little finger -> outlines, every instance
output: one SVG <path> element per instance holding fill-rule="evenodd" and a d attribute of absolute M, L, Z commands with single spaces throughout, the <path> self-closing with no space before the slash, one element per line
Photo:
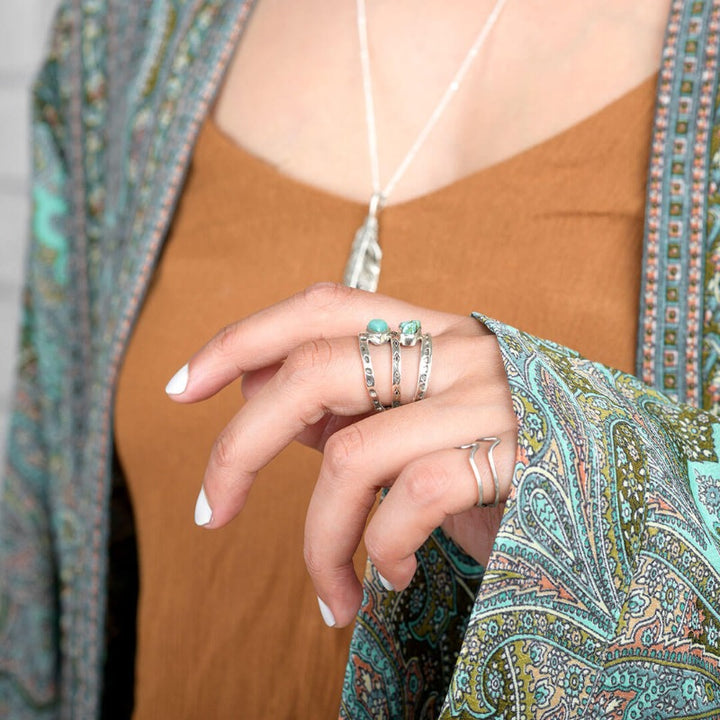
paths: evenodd
<path fill-rule="evenodd" d="M 361 588 L 353 573 L 352 557 L 357 547 L 379 488 L 389 486 L 407 476 L 407 468 L 417 466 L 423 460 L 444 452 L 456 442 L 462 427 L 479 427 L 486 433 L 498 426 L 498 416 L 491 412 L 480 412 L 476 406 L 466 402 L 461 393 L 452 393 L 372 416 L 337 433 L 328 441 L 318 479 L 307 513 L 305 536 L 305 552 L 306 564 L 318 594 L 340 625 L 348 624 L 355 615 L 361 598 Z M 453 460 L 458 462 L 463 473 L 472 475 L 465 488 L 469 495 L 460 499 L 458 507 L 464 509 L 477 502 L 478 487 L 466 462 L 467 452 L 451 451 Z M 506 498 L 510 475 L 498 476 L 500 500 Z M 492 477 L 485 492 L 486 497 L 494 498 L 494 482 Z M 440 514 L 430 522 L 440 525 L 446 515 Z M 452 467 L 448 464 L 439 466 L 443 473 Z M 515 431 L 508 433 L 513 445 Z M 448 513 L 455 511 L 453 506 L 447 509 Z M 434 473 L 441 480 L 441 473 Z"/>
<path fill-rule="evenodd" d="M 476 474 L 470 462 L 470 450 L 457 448 L 439 450 L 424 456 L 406 466 L 400 474 L 368 525 L 365 535 L 365 542 L 369 557 L 392 588 L 404 588 L 410 583 L 416 568 L 415 553 L 434 530 L 448 518 L 461 514 L 476 507 L 481 497 L 491 504 L 495 498 L 496 477 L 510 477 L 515 459 L 515 433 L 506 432 L 499 435 L 500 443 L 493 451 L 494 473 L 490 460 L 489 451 L 493 443 L 483 442 L 475 455 Z M 508 492 L 503 492 L 498 500 L 505 501 Z M 477 527 L 481 532 L 484 526 L 481 522 Z M 479 492 L 478 477 L 483 492 Z"/>

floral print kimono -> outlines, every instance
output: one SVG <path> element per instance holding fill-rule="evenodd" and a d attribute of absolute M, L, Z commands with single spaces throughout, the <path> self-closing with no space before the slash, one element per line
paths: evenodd
<path fill-rule="evenodd" d="M 520 426 L 513 487 L 488 566 L 483 569 L 437 530 L 418 553 L 419 569 L 411 586 L 401 593 L 385 593 L 370 566 L 351 648 L 340 712 L 342 718 L 720 718 L 720 440 L 720 129 L 717 106 L 720 0 L 676 0 L 672 3 L 659 79 L 648 188 L 636 378 L 586 360 L 574 352 L 480 316 L 499 339 Z M 0 716 L 11 718 L 99 717 L 104 660 L 111 494 L 114 474 L 111 408 L 120 358 L 167 231 L 196 135 L 253 3 L 241 0 L 64 0 L 57 16 L 51 50 L 33 91 L 33 215 L 15 401 L 0 520 Z"/>

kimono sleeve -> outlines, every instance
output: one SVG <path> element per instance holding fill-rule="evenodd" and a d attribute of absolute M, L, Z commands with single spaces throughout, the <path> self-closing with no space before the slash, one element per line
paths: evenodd
<path fill-rule="evenodd" d="M 0 716 L 10 718 L 47 718 L 57 716 L 58 679 L 59 605 L 55 542 L 63 519 L 53 516 L 53 466 L 60 461 L 53 444 L 53 426 L 61 421 L 61 360 L 54 351 L 61 339 L 55 321 L 56 309 L 62 307 L 67 289 L 67 231 L 70 203 L 67 194 L 67 171 L 63 150 L 62 105 L 56 71 L 67 18 L 66 8 L 62 5 L 57 15 L 51 51 L 36 80 L 32 100 L 32 206 L 29 243 L 26 253 L 26 272 L 22 302 L 20 338 L 5 467 L 2 477 L 2 498 L 0 504 Z"/>
<path fill-rule="evenodd" d="M 720 706 L 720 422 L 711 413 L 674 402 L 633 377 L 589 361 L 572 351 L 476 314 L 498 337 L 518 421 L 518 448 L 512 488 L 488 565 L 483 570 L 437 530 L 418 553 L 418 570 L 411 586 L 399 593 L 386 593 L 371 566 L 366 575 L 364 600 L 353 636 L 340 717 L 357 718 L 640 718 L 717 717 Z"/>

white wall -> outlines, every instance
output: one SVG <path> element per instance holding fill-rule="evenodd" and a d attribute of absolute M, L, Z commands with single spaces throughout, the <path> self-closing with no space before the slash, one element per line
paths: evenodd
<path fill-rule="evenodd" d="M 29 141 L 28 137 L 29 85 L 40 61 L 57 0 L 0 0 L 0 438 L 0 468 L 4 457 L 5 447 L 4 440 L 7 426 L 17 333 L 19 298 L 28 214 Z"/>

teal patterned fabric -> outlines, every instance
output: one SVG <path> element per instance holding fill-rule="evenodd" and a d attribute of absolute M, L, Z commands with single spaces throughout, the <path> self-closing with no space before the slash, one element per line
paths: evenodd
<path fill-rule="evenodd" d="M 99 717 L 104 662 L 110 503 L 113 467 L 112 404 L 118 366 L 173 213 L 197 132 L 253 4 L 242 0 L 62 0 L 56 17 L 51 45 L 33 90 L 33 209 L 17 377 L 0 514 L 0 718 Z"/>
<path fill-rule="evenodd" d="M 720 0 L 673 1 L 660 77 L 649 183 L 638 366 L 640 381 L 583 360 L 572 352 L 487 320 L 501 344 L 521 426 L 514 488 L 488 568 L 480 568 L 437 531 L 419 554 L 419 570 L 411 588 L 400 594 L 384 592 L 370 569 L 348 666 L 341 715 L 348 718 L 513 717 L 720 717 L 717 654 L 720 610 L 718 440 L 716 414 L 720 406 L 718 212 L 720 126 L 717 103 Z M 114 470 L 111 413 L 117 370 L 178 200 L 197 132 L 254 3 L 238 0 L 62 0 L 49 51 L 33 91 L 33 207 L 14 407 L 0 513 L 0 718 L 98 718 L 104 667 L 110 500 Z"/>
<path fill-rule="evenodd" d="M 358 718 L 700 718 L 720 716 L 720 421 L 708 412 L 675 403 L 632 377 L 586 360 L 571 351 L 484 318 L 499 339 L 519 421 L 518 453 L 513 486 L 489 563 L 478 589 L 481 572 L 438 531 L 418 554 L 421 571 L 403 593 L 386 593 L 370 569 L 346 677 L 341 717 Z M 466 626 L 460 609 L 474 591 L 475 595 Z"/>

